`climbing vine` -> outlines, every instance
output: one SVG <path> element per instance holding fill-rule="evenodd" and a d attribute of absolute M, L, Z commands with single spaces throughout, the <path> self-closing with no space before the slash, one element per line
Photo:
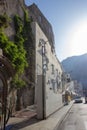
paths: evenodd
<path fill-rule="evenodd" d="M 15 75 L 12 81 L 12 86 L 17 86 L 15 87 L 19 88 L 26 85 L 25 81 L 23 79 L 23 75 L 25 71 L 25 68 L 27 68 L 29 63 L 30 70 L 31 70 L 30 72 L 28 67 L 27 71 L 28 69 L 30 76 L 30 80 L 34 79 L 34 68 L 35 70 L 34 66 L 33 68 L 35 60 L 34 57 L 35 53 L 34 50 L 35 50 L 33 42 L 33 38 L 31 26 L 31 22 L 32 22 L 27 11 L 23 8 L 22 8 L 24 12 L 24 18 L 22 19 L 19 15 L 15 15 L 13 19 L 11 19 L 5 14 L 4 15 L 0 15 L 0 48 L 2 48 L 4 55 L 11 61 L 13 66 L 15 70 Z M 9 39 L 4 32 L 4 29 L 9 26 L 9 24 L 11 20 L 15 21 L 14 22 L 15 31 L 14 42 Z M 27 61 L 28 58 L 28 63 Z"/>
<path fill-rule="evenodd" d="M 13 66 L 15 70 L 15 75 L 12 81 L 12 85 L 17 86 L 15 87 L 20 87 L 25 86 L 25 82 L 22 80 L 22 76 L 21 76 L 24 72 L 25 67 L 29 66 L 28 65 L 26 58 L 26 51 L 25 51 L 23 43 L 24 43 L 24 40 L 21 34 L 22 34 L 22 29 L 23 27 L 22 22 L 20 25 L 18 20 L 17 22 L 17 19 L 21 21 L 22 20 L 17 17 L 19 16 L 14 16 L 17 18 L 15 24 L 16 22 L 15 27 L 18 27 L 14 30 L 16 30 L 15 40 L 14 42 L 9 40 L 9 39 L 6 35 L 2 29 L 3 28 L 5 28 L 8 22 L 7 20 L 6 22 L 6 18 L 3 14 L 0 18 L 0 23 L 3 23 L 1 27 L 0 28 L 1 32 L 0 30 L 0 48 L 2 48 L 4 55 L 9 58 L 9 59 L 12 63 Z M 4 24 L 3 22 L 3 18 L 5 22 Z"/>
<path fill-rule="evenodd" d="M 23 24 L 23 20 L 17 15 L 15 15 L 14 18 L 14 24 L 16 33 L 15 36 L 14 41 L 15 39 L 15 43 L 18 49 L 18 55 L 19 55 L 15 61 L 16 67 L 15 66 L 16 70 L 16 75 L 13 81 L 14 81 L 13 84 L 14 82 L 17 86 L 22 87 L 20 86 L 25 86 L 25 82 L 22 80 L 22 76 L 20 76 L 24 73 L 25 67 L 29 66 L 28 65 L 26 57 L 26 49 L 25 51 L 24 46 L 25 38 L 23 36 L 23 29 L 24 25 Z"/>
<path fill-rule="evenodd" d="M 34 79 L 35 75 L 35 67 L 34 69 L 35 63 L 35 51 L 34 38 L 32 32 L 31 24 L 32 20 L 29 16 L 29 15 L 28 11 L 23 8 L 24 14 L 24 22 L 23 35 L 25 38 L 25 47 L 27 52 L 27 56 L 29 60 L 28 59 L 29 67 L 29 68 L 31 71 L 28 70 L 27 73 L 28 73 L 27 76 L 28 74 L 28 79 L 32 82 L 33 82 L 36 80 Z"/>
<path fill-rule="evenodd" d="M 24 12 L 24 23 L 23 34 L 26 39 L 27 40 L 32 41 L 33 39 L 32 31 L 31 26 L 31 19 L 29 17 L 28 12 L 24 9 L 23 8 Z"/>
<path fill-rule="evenodd" d="M 1 15 L 0 16 L 0 31 L 3 27 L 4 28 L 8 27 L 10 20 L 10 18 L 5 14 Z"/>

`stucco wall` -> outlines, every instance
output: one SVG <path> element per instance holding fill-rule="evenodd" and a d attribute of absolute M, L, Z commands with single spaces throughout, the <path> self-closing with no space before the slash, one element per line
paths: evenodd
<path fill-rule="evenodd" d="M 44 98 L 45 102 L 45 111 L 46 117 L 53 113 L 54 112 L 62 106 L 62 84 L 61 80 L 62 70 L 61 66 L 55 54 L 55 51 L 54 54 L 51 50 L 51 47 L 47 38 L 37 23 L 34 23 L 32 24 L 33 28 L 35 37 L 36 47 L 36 86 L 35 90 L 36 96 L 35 94 L 36 103 L 39 105 L 37 106 L 38 108 L 42 101 L 43 100 L 39 100 L 39 103 L 37 103 L 38 101 L 38 97 L 40 97 L 41 96 L 39 92 L 38 91 L 37 92 L 38 88 L 42 88 L 41 83 L 39 87 L 37 84 L 38 84 L 38 75 L 42 75 L 42 46 L 40 46 L 40 39 L 42 39 L 46 42 L 45 46 L 46 52 L 46 56 L 48 60 L 48 69 L 46 70 L 45 81 L 45 89 L 44 87 L 45 94 Z M 52 65 L 54 66 L 52 71 Z M 41 82 L 40 79 L 39 82 Z"/>

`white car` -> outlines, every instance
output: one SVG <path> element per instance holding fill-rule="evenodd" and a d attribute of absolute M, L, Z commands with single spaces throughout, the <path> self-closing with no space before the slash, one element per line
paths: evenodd
<path fill-rule="evenodd" d="M 75 103 L 82 103 L 83 102 L 81 96 L 76 96 L 75 101 Z"/>

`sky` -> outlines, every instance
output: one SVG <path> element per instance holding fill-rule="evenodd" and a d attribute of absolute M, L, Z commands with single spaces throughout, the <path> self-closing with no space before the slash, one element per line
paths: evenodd
<path fill-rule="evenodd" d="M 55 41 L 55 48 L 57 56 L 59 60 L 60 61 L 61 61 L 67 58 L 67 57 L 81 55 L 85 53 L 87 53 L 87 0 L 25 0 L 25 3 L 28 5 L 32 5 L 30 4 L 35 3 L 47 19 L 51 24 L 53 29 Z"/>

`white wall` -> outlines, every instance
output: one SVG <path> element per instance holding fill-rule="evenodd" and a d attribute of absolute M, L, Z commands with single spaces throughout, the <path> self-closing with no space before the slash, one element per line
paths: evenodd
<path fill-rule="evenodd" d="M 46 50 L 46 56 L 49 61 L 48 66 L 48 70 L 46 71 L 45 80 L 45 89 L 44 87 L 45 95 L 44 99 L 45 101 L 45 115 L 46 117 L 53 113 L 54 112 L 58 109 L 63 105 L 62 102 L 62 86 L 61 79 L 62 71 L 61 66 L 55 54 L 55 51 L 54 54 L 51 50 L 51 47 L 47 38 L 37 23 L 33 23 L 32 25 L 34 36 L 35 34 L 36 50 L 36 80 L 35 97 L 35 101 L 38 105 L 37 107 L 41 106 L 42 103 L 40 99 L 39 101 L 38 98 L 39 96 L 41 99 L 41 94 L 43 94 L 38 91 L 39 88 L 42 88 L 41 83 L 39 83 L 39 86 L 38 83 L 38 78 L 37 80 L 38 75 L 42 75 L 42 49 L 41 51 L 42 47 L 40 46 L 39 45 L 39 40 L 42 39 L 46 42 L 46 46 L 45 44 Z M 53 70 L 54 73 L 52 73 L 52 66 L 54 66 L 53 68 L 54 72 Z M 42 82 L 42 81 L 39 80 L 39 82 Z"/>

